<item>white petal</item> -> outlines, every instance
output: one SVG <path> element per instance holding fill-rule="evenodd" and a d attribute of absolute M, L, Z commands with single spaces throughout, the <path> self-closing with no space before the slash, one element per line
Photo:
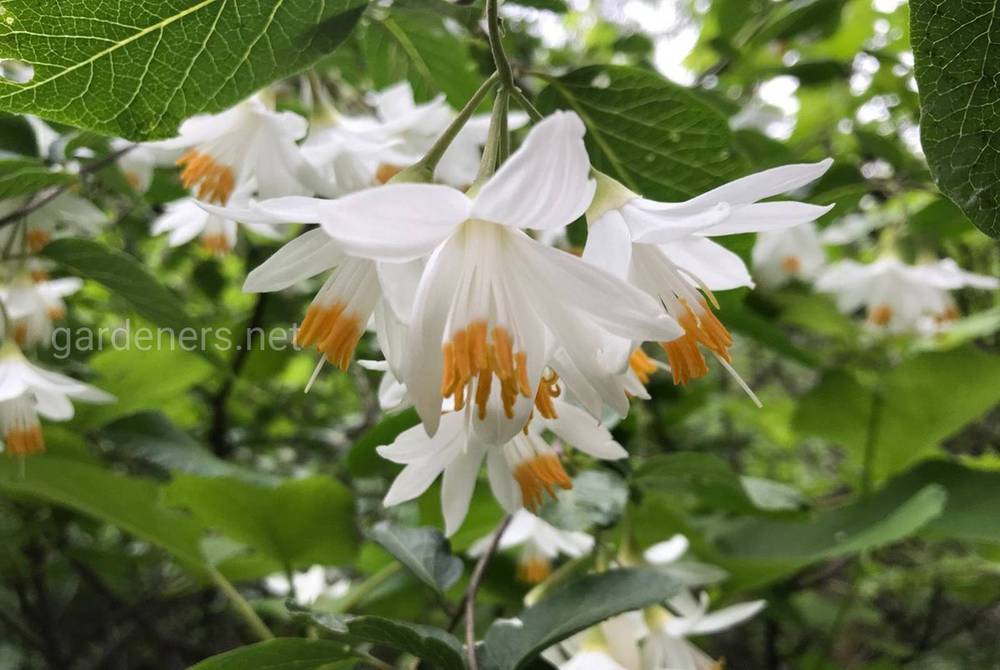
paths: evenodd
<path fill-rule="evenodd" d="M 321 229 L 314 229 L 303 234 L 285 245 L 248 275 L 243 287 L 244 292 L 261 293 L 282 290 L 303 280 L 321 273 L 339 264 L 346 257 L 336 243 Z"/>
<path fill-rule="evenodd" d="M 730 215 L 725 221 L 704 230 L 701 234 L 709 236 L 716 236 L 785 229 L 817 220 L 832 209 L 833 205 L 825 206 L 789 201 L 778 201 L 743 205 L 733 207 Z"/>
<path fill-rule="evenodd" d="M 426 491 L 444 469 L 445 463 L 432 459 L 426 459 L 406 465 L 393 482 L 383 501 L 383 505 L 387 507 L 393 506 L 416 498 Z"/>
<path fill-rule="evenodd" d="M 441 492 L 442 500 L 442 512 L 445 520 L 446 536 L 452 536 L 460 527 L 467 515 L 479 472 L 487 447 L 475 440 L 470 440 L 464 451 L 445 468 Z"/>
<path fill-rule="evenodd" d="M 604 460 L 616 460 L 628 457 L 628 452 L 614 440 L 610 432 L 596 419 L 583 410 L 564 402 L 556 401 L 555 407 L 558 418 L 545 423 L 557 436 L 568 444 L 596 458 Z"/>
<path fill-rule="evenodd" d="M 34 393 L 36 400 L 36 408 L 39 414 L 44 417 L 53 421 L 66 421 L 72 418 L 74 414 L 74 408 L 72 403 L 67 396 L 61 393 L 44 389 L 35 389 Z"/>
<path fill-rule="evenodd" d="M 561 227 L 571 223 L 585 212 L 593 199 L 597 183 L 589 179 L 590 163 L 583 140 L 585 128 L 576 113 L 556 112 L 535 126 L 529 134 L 524 143 L 477 194 L 471 217 L 520 228 L 541 229 Z"/>
<path fill-rule="evenodd" d="M 487 469 L 490 486 L 497 500 L 505 511 L 512 514 L 523 508 L 523 498 L 517 483 L 502 452 L 502 448 L 493 448 L 487 450 Z"/>
<path fill-rule="evenodd" d="M 685 536 L 677 534 L 667 540 L 654 545 L 648 548 L 644 553 L 644 557 L 646 561 L 654 565 L 663 565 L 672 563 L 679 559 L 687 550 L 689 546 L 689 542 Z"/>
<path fill-rule="evenodd" d="M 697 635 L 713 634 L 736 626 L 752 618 L 766 606 L 766 601 L 759 600 L 751 602 L 737 604 L 705 615 L 690 629 L 690 634 Z"/>
<path fill-rule="evenodd" d="M 612 209 L 589 226 L 587 241 L 582 258 L 586 261 L 621 279 L 626 279 L 631 260 L 632 244 L 629 229 L 620 211 Z"/>
<path fill-rule="evenodd" d="M 706 193 L 683 204 L 692 206 L 726 202 L 732 204 L 745 204 L 755 202 L 800 188 L 814 181 L 826 173 L 833 163 L 831 158 L 812 164 L 795 164 L 774 168 L 741 178 Z"/>
<path fill-rule="evenodd" d="M 736 254 L 722 246 L 706 238 L 692 237 L 659 247 L 673 263 L 686 270 L 702 281 L 712 290 L 727 290 L 742 287 L 753 287 L 754 283 L 748 269 L 742 259 Z"/>

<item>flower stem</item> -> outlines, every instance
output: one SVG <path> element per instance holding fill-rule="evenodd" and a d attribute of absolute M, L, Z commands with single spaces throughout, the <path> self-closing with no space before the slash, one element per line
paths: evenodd
<path fill-rule="evenodd" d="M 513 76 L 513 72 L 502 43 L 500 22 L 498 12 L 499 0 L 487 0 L 486 10 L 489 35 L 489 41 L 496 69 L 503 87 L 509 91 L 513 91 L 516 87 Z"/>
<path fill-rule="evenodd" d="M 492 114 L 487 143 L 484 149 L 477 178 L 475 184 L 482 184 L 494 173 L 497 167 L 507 157 L 505 152 L 509 152 L 509 139 L 507 131 L 507 116 L 509 104 L 509 98 L 507 90 L 502 90 L 497 94 Z"/>
<path fill-rule="evenodd" d="M 208 566 L 208 573 L 212 580 L 227 597 L 234 610 L 244 619 L 247 624 L 262 641 L 270 640 L 276 638 L 272 632 L 258 615 L 251 605 L 239 592 L 231 582 L 214 567 Z"/>
<path fill-rule="evenodd" d="M 428 172 L 432 175 L 441 159 L 458 134 L 467 123 L 490 91 L 495 87 L 500 79 L 499 73 L 495 71 L 480 87 L 470 99 L 452 122 L 427 153 L 414 167 Z"/>

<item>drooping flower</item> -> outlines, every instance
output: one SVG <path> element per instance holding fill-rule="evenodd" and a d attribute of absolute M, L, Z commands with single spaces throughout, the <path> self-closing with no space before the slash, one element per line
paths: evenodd
<path fill-rule="evenodd" d="M 181 153 L 181 149 L 159 149 L 155 143 L 135 144 L 123 139 L 115 139 L 109 144 L 112 150 L 118 152 L 124 152 L 116 161 L 119 169 L 131 187 L 138 193 L 145 193 L 151 185 L 156 167 L 173 165 Z"/>
<path fill-rule="evenodd" d="M 224 205 L 237 189 L 252 179 L 256 181 L 258 195 L 263 198 L 320 193 L 333 196 L 331 186 L 304 156 L 297 142 L 307 134 L 308 122 L 293 112 L 272 112 L 259 97 L 253 97 L 220 114 L 196 116 L 182 123 L 178 138 L 150 144 L 156 150 L 185 149 L 176 162 L 182 168 L 181 179 L 185 187 L 194 189 L 199 199 Z"/>
<path fill-rule="evenodd" d="M 73 277 L 50 280 L 37 281 L 28 273 L 15 278 L 8 287 L 0 287 L 0 298 L 13 322 L 13 336 L 18 345 L 25 347 L 33 347 L 48 342 L 53 332 L 54 322 L 62 319 L 65 315 L 66 307 L 63 298 L 76 292 L 82 287 L 82 280 Z"/>
<path fill-rule="evenodd" d="M 628 612 L 608 619 L 548 649 L 543 653 L 543 657 L 561 670 L 585 670 L 592 667 L 613 670 L 647 670 L 641 666 L 640 648 L 643 637 L 647 631 L 640 612 Z"/>
<path fill-rule="evenodd" d="M 7 453 L 14 455 L 30 455 L 44 451 L 44 443 L 38 415 L 54 421 L 66 421 L 74 416 L 73 400 L 95 403 L 108 403 L 114 401 L 114 397 L 94 387 L 71 378 L 34 365 L 26 359 L 19 348 L 11 340 L 0 345 L 0 431 Z"/>
<path fill-rule="evenodd" d="M 951 258 L 917 265 L 907 265 L 893 255 L 884 255 L 873 263 L 865 265 L 852 260 L 843 260 L 829 267 L 818 279 L 815 285 L 818 291 L 834 294 L 840 311 L 850 314 L 862 308 L 866 311 L 868 324 L 891 333 L 916 332 L 927 317 L 940 324 L 955 320 L 960 315 L 950 292 L 965 287 L 992 290 L 1000 289 L 1000 280 L 994 277 L 975 274 L 962 270 Z"/>
<path fill-rule="evenodd" d="M 280 219 L 316 223 L 351 257 L 380 261 L 384 267 L 430 256 L 419 283 L 408 331 L 402 375 L 429 435 L 436 432 L 444 397 L 452 398 L 456 407 L 474 414 L 473 429 L 486 442 L 502 445 L 525 426 L 554 347 L 563 349 L 579 371 L 601 377 L 608 373 L 599 363 L 604 332 L 627 338 L 672 339 L 681 331 L 647 294 L 569 254 L 539 244 L 522 231 L 565 226 L 581 215 L 592 199 L 594 184 L 588 179 L 589 163 L 582 139 L 585 127 L 574 113 L 557 113 L 535 126 L 522 146 L 491 179 L 468 195 L 446 185 L 390 184 L 331 201 L 288 197 L 259 203 L 256 208 Z M 496 411 L 486 411 L 493 396 L 503 398 Z"/>
<path fill-rule="evenodd" d="M 777 288 L 793 280 L 810 281 L 817 276 L 825 264 L 826 256 L 815 224 L 810 222 L 789 229 L 773 231 L 765 231 L 758 234 L 752 253 L 754 275 L 766 288 Z"/>
<path fill-rule="evenodd" d="M 198 201 L 193 198 L 186 198 L 168 204 L 164 213 L 152 222 L 151 231 L 153 235 L 169 234 L 168 240 L 170 247 L 178 247 L 198 237 L 204 249 L 216 255 L 222 255 L 231 251 L 236 245 L 238 225 L 242 225 L 252 232 L 270 239 L 279 239 L 280 235 L 274 227 L 265 223 L 238 223 L 233 220 L 208 211 L 198 205 Z M 233 196 L 238 198 L 239 194 Z"/>
<path fill-rule="evenodd" d="M 520 580 L 527 583 L 539 583 L 551 575 L 552 561 L 562 554 L 574 559 L 582 556 L 591 550 L 594 544 L 594 538 L 586 533 L 559 529 L 527 510 L 521 509 L 514 512 L 512 520 L 501 537 L 498 546 L 502 550 L 518 547 L 522 547 L 517 563 L 517 575 Z M 471 546 L 468 552 L 471 557 L 478 557 L 485 553 L 491 544 L 495 535 L 491 534 L 479 540 Z"/>
<path fill-rule="evenodd" d="M 826 213 L 830 208 L 790 201 L 760 201 L 804 186 L 821 176 L 832 163 L 828 160 L 816 164 L 784 166 L 745 177 L 682 203 L 662 203 L 644 199 L 610 178 L 600 174 L 600 189 L 587 215 L 590 228 L 584 259 L 628 280 L 656 298 L 684 329 L 683 337 L 660 341 L 667 353 L 675 382 L 682 384 L 707 374 L 708 367 L 701 347 L 708 350 L 727 367 L 730 362 L 731 335 L 711 309 L 714 304 L 713 291 L 754 285 L 748 270 L 739 256 L 709 239 L 718 236 L 785 229 L 811 222 Z"/>
<path fill-rule="evenodd" d="M 466 517 L 480 468 L 485 458 L 491 488 L 498 501 L 508 512 L 513 513 L 522 508 L 536 511 L 546 494 L 554 497 L 558 489 L 570 489 L 573 483 L 564 469 L 558 450 L 544 439 L 543 430 L 549 430 L 564 443 L 598 459 L 615 460 L 627 457 L 627 453 L 612 437 L 610 432 L 583 410 L 555 399 L 556 418 L 539 417 L 505 444 L 492 446 L 479 439 L 469 427 L 469 417 L 460 412 L 449 412 L 442 416 L 439 429 L 431 438 L 420 425 L 403 432 L 391 445 L 379 447 L 377 451 L 382 457 L 405 466 L 393 483 L 384 500 L 387 507 L 419 497 L 443 472 L 442 507 L 448 536 L 457 531 Z"/>
<path fill-rule="evenodd" d="M 9 225 L 0 227 L 0 248 L 7 248 L 8 244 L 24 246 L 30 253 L 40 252 L 53 238 L 64 235 L 94 235 L 109 220 L 107 214 L 85 199 L 65 191 L 49 202 L 25 216 L 24 237 L 20 232 L 21 225 Z M 0 201 L 0 217 L 14 213 L 26 205 L 29 200 L 22 198 L 14 198 Z M 12 246 L 16 250 L 22 247 Z"/>

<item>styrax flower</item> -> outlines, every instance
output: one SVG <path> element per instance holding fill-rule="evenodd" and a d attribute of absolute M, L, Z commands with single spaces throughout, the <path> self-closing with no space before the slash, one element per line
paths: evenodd
<path fill-rule="evenodd" d="M 594 542 L 593 537 L 583 532 L 561 530 L 528 511 L 521 508 L 515 512 L 510 523 L 501 537 L 498 545 L 501 550 L 522 546 L 517 562 L 517 575 L 520 580 L 527 583 L 539 583 L 550 575 L 553 562 L 561 553 L 573 559 L 582 556 L 592 549 Z M 491 534 L 479 540 L 471 546 L 468 552 L 470 556 L 477 557 L 486 552 L 495 535 Z"/>
<path fill-rule="evenodd" d="M 817 290 L 835 295 L 839 309 L 848 315 L 861 308 L 866 309 L 868 324 L 892 333 L 899 333 L 919 330 L 923 319 L 928 318 L 939 323 L 955 320 L 959 315 L 955 303 L 948 292 L 965 287 L 993 290 L 1000 288 L 1000 279 L 964 271 L 950 258 L 931 263 L 908 265 L 891 255 L 885 255 L 868 266 L 852 260 L 843 260 L 831 266 L 817 279 L 816 286 Z"/>
<path fill-rule="evenodd" d="M 660 340 L 667 353 L 675 382 L 682 384 L 707 374 L 708 368 L 701 347 L 706 348 L 728 366 L 732 337 L 713 312 L 713 291 L 754 285 L 748 270 L 740 257 L 710 239 L 717 236 L 784 229 L 812 221 L 823 215 L 829 208 L 791 201 L 763 202 L 758 201 L 802 187 L 818 178 L 830 167 L 830 160 L 815 164 L 784 166 L 742 178 L 682 203 L 663 203 L 645 199 L 602 174 L 599 192 L 588 213 L 590 229 L 584 257 L 590 262 L 628 280 L 659 300 L 667 312 L 683 326 L 683 337 Z"/>
<path fill-rule="evenodd" d="M 606 374 L 594 357 L 601 349 L 603 331 L 623 337 L 672 339 L 681 332 L 648 295 L 570 255 L 535 242 L 522 229 L 546 229 L 565 226 L 582 214 L 593 197 L 594 185 L 588 178 L 589 164 L 583 142 L 584 126 L 574 113 L 557 113 L 535 126 L 521 147 L 492 178 L 469 195 L 446 185 L 390 184 L 331 201 L 288 197 L 259 203 L 258 209 L 285 219 L 319 223 L 347 254 L 388 264 L 405 262 L 431 255 L 419 283 L 410 323 L 402 377 L 429 434 L 436 432 L 444 397 L 452 397 L 457 409 L 466 408 L 476 416 L 472 425 L 481 438 L 496 445 L 507 441 L 525 425 L 554 344 L 564 349 L 578 369 L 596 375 Z M 503 401 L 491 412 L 489 400 L 498 395 Z"/>
<path fill-rule="evenodd" d="M 62 319 L 65 315 L 66 306 L 62 298 L 77 292 L 82 286 L 82 280 L 73 277 L 51 280 L 36 281 L 31 275 L 25 274 L 15 278 L 8 287 L 0 287 L 0 298 L 13 322 L 13 337 L 21 347 L 31 347 L 48 342 L 53 332 L 53 322 Z"/>
<path fill-rule="evenodd" d="M 205 210 L 191 197 L 170 203 L 163 214 L 153 222 L 151 229 L 153 235 L 169 233 L 168 242 L 171 247 L 181 246 L 199 236 L 202 247 L 213 254 L 222 255 L 232 250 L 236 245 L 238 225 L 236 221 Z M 248 229 L 264 237 L 277 240 L 280 233 L 272 226 L 265 223 L 241 223 Z M 238 198 L 239 194 L 233 196 Z"/>
<path fill-rule="evenodd" d="M 182 124 L 177 138 L 150 144 L 157 150 L 186 149 L 176 163 L 182 168 L 181 179 L 185 187 L 194 189 L 200 200 L 225 204 L 236 189 L 251 179 L 255 179 L 260 197 L 265 198 L 287 195 L 322 193 L 330 188 L 317 169 L 306 160 L 296 142 L 307 134 L 307 120 L 291 112 L 271 112 L 259 97 L 253 97 L 220 114 L 193 117 Z"/>
<path fill-rule="evenodd" d="M 114 402 L 114 397 L 94 387 L 57 373 L 46 370 L 29 362 L 14 343 L 9 341 L 0 346 L 0 429 L 7 453 L 14 455 L 30 455 L 44 450 L 44 443 L 38 415 L 54 421 L 65 421 L 74 417 L 73 399 L 94 403 Z"/>
<path fill-rule="evenodd" d="M 20 238 L 19 225 L 8 225 L 0 227 L 0 249 L 7 248 L 9 244 L 22 244 L 30 253 L 36 253 L 45 247 L 54 237 L 64 234 L 81 234 L 92 235 L 97 233 L 102 225 L 108 222 L 108 215 L 87 200 L 68 192 L 65 192 L 25 216 L 24 237 Z M 0 201 L 0 218 L 9 215 L 25 206 L 29 200 L 22 198 L 14 198 Z M 14 245 L 15 250 L 22 248 Z"/>
<path fill-rule="evenodd" d="M 752 253 L 754 274 L 765 287 L 777 288 L 794 279 L 805 281 L 815 279 L 827 260 L 815 223 L 810 222 L 791 228 L 773 231 L 765 231 L 758 234 Z"/>
<path fill-rule="evenodd" d="M 151 143 L 143 144 L 135 144 L 123 139 L 115 139 L 109 144 L 112 150 L 118 152 L 124 152 L 116 161 L 119 168 L 129 185 L 138 193 L 145 193 L 151 185 L 156 167 L 172 165 L 181 153 L 181 149 L 162 149 Z"/>
<path fill-rule="evenodd" d="M 470 418 L 460 412 L 448 412 L 441 418 L 439 430 L 430 438 L 420 425 L 403 432 L 391 445 L 378 447 L 378 453 L 385 458 L 405 466 L 393 483 L 384 500 L 387 507 L 419 497 L 443 472 L 442 507 L 448 536 L 458 530 L 466 516 L 482 462 L 486 460 L 491 489 L 500 504 L 511 513 L 523 507 L 536 511 L 546 495 L 555 496 L 557 490 L 572 488 L 572 482 L 565 470 L 556 449 L 544 439 L 542 431 L 548 429 L 567 445 L 602 460 L 615 460 L 627 457 L 627 453 L 598 421 L 581 409 L 554 399 L 556 419 L 538 418 L 503 445 L 491 445 L 478 438 L 468 425 Z"/>

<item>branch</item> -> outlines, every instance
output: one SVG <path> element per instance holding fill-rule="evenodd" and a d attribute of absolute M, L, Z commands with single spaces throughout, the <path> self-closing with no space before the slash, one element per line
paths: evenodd
<path fill-rule="evenodd" d="M 500 540 L 512 520 L 512 516 L 508 515 L 501 523 L 494 536 L 487 550 L 478 561 L 472 574 L 464 599 L 465 625 L 465 635 L 467 659 L 469 670 L 478 670 L 476 655 L 475 610 L 475 599 L 483 578 L 486 567 L 498 549 Z M 449 630 L 457 623 L 457 616 L 464 608 L 460 606 Z"/>
<path fill-rule="evenodd" d="M 72 184 L 66 183 L 38 192 L 33 200 L 20 209 L 0 218 L 0 228 L 11 224 L 50 203 L 69 189 Z M 96 172 L 112 164 L 124 155 L 133 149 L 135 145 L 130 145 L 80 168 L 76 176 L 79 177 Z"/>

